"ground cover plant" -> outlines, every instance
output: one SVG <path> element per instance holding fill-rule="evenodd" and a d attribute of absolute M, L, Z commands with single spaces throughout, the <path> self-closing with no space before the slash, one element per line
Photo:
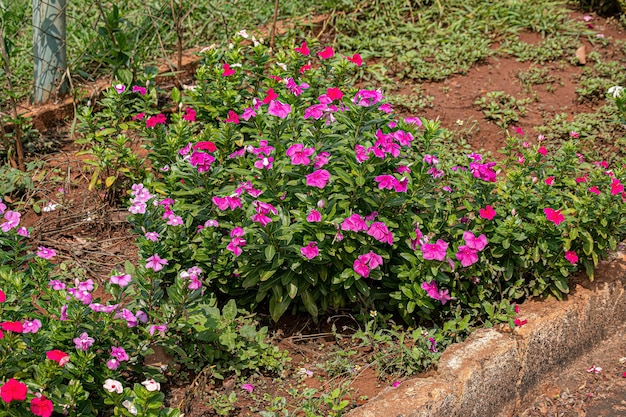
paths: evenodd
<path fill-rule="evenodd" d="M 233 415 L 247 405 L 255 415 L 340 415 L 362 399 L 349 398 L 354 388 L 341 381 L 372 368 L 383 384 L 392 385 L 433 365 L 447 344 L 462 340 L 476 326 L 523 326 L 516 304 L 531 296 L 564 296 L 569 291 L 568 277 L 582 269 L 593 279 L 593 268 L 624 236 L 623 162 L 615 155 L 605 158 L 581 149 L 582 138 L 619 132 L 624 120 L 623 89 L 603 80 L 604 96 L 594 89 L 593 100 L 608 99 L 597 123 L 585 115 L 546 127 L 539 138 L 524 134 L 521 128 L 511 129 L 501 157 L 452 146 L 454 135 L 471 136 L 471 125 L 459 119 L 457 132 L 445 131 L 438 122 L 403 112 L 412 108 L 358 78 L 381 74 L 355 51 L 342 51 L 308 38 L 272 50 L 242 30 L 228 45 L 208 49 L 190 90 L 172 89 L 167 100 L 156 83 L 154 71 L 120 73 L 101 100 L 80 108 L 78 126 L 89 162 L 89 184 L 110 204 L 127 204 L 139 249 L 139 260 L 121 265 L 103 282 L 90 282 L 80 270 L 72 270 L 44 247 L 30 247 L 16 208 L 2 208 L 2 288 L 0 348 L 27 348 L 22 356 L 1 355 L 7 366 L 0 377 L 3 406 L 13 415 L 45 415 L 53 411 L 86 416 L 104 408 L 116 415 L 176 415 L 179 402 L 166 403 L 162 393 L 182 379 L 215 389 L 208 401 L 212 414 Z M 295 312 L 320 323 L 339 314 L 350 318 L 315 340 L 340 346 L 319 363 L 291 369 L 285 353 L 271 343 L 267 324 Z M 159 349 L 173 356 L 157 367 L 147 365 Z M 286 384 L 288 373 L 299 374 L 299 386 Z M 329 386 L 310 387 L 316 378 L 330 378 Z M 149 151 L 140 157 L 135 152 L 141 139 Z M 613 75 L 598 65 L 594 70 L 600 78 Z"/>

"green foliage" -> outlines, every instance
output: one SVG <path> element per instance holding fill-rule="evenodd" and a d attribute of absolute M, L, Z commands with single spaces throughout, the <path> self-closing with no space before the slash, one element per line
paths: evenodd
<path fill-rule="evenodd" d="M 509 125 L 519 121 L 519 116 L 524 116 L 526 112 L 526 105 L 532 100 L 528 99 L 518 99 L 509 95 L 502 91 L 487 92 L 486 95 L 476 100 L 474 104 L 482 110 L 486 118 L 494 121 L 502 130 L 506 130 Z"/>

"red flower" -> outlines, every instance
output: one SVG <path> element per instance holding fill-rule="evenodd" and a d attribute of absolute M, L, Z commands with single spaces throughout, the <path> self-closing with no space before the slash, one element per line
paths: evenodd
<path fill-rule="evenodd" d="M 193 109 L 189 107 L 187 107 L 183 116 L 182 119 L 190 122 L 194 122 L 196 119 L 196 111 Z"/>
<path fill-rule="evenodd" d="M 523 320 L 516 318 L 514 321 L 515 326 L 520 327 L 521 327 L 526 324 L 527 324 L 528 321 L 524 319 L 525 320 Z"/>
<path fill-rule="evenodd" d="M 9 321 L 0 323 L 0 328 L 1 326 L 2 330 L 15 332 L 16 333 L 22 333 L 23 331 L 23 327 L 22 323 L 17 321 L 13 322 L 7 322 Z"/>
<path fill-rule="evenodd" d="M 4 292 L 5 291 L 0 290 L 0 303 L 6 301 L 6 296 Z"/>
<path fill-rule="evenodd" d="M 235 74 L 235 70 L 231 69 L 230 65 L 227 63 L 226 62 L 223 66 L 223 73 L 221 74 L 223 78 L 224 77 L 231 76 Z"/>
<path fill-rule="evenodd" d="M 299 70 L 300 73 L 303 74 L 307 71 L 311 69 L 313 67 L 309 64 L 304 64 Z"/>
<path fill-rule="evenodd" d="M 331 58 L 334 56 L 334 51 L 332 47 L 328 46 L 325 49 L 319 52 L 318 51 L 318 56 L 323 60 Z"/>
<path fill-rule="evenodd" d="M 69 355 L 61 350 L 55 349 L 56 350 L 47 351 L 46 356 L 49 360 L 52 360 L 58 362 L 59 366 L 64 366 L 70 359 Z"/>
<path fill-rule="evenodd" d="M 11 377 L 0 389 L 0 396 L 4 402 L 9 403 L 14 400 L 20 401 L 24 401 L 26 398 L 27 389 L 27 385 L 12 378 Z"/>
<path fill-rule="evenodd" d="M 343 94 L 339 88 L 333 87 L 331 88 L 327 88 L 327 96 L 332 100 L 341 100 L 343 96 Z"/>
<path fill-rule="evenodd" d="M 310 50 L 307 45 L 307 43 L 306 41 L 302 43 L 301 47 L 297 47 L 293 49 L 297 52 L 298 52 L 304 56 L 308 56 L 310 54 Z"/>
<path fill-rule="evenodd" d="M 549 176 L 551 177 L 548 177 L 544 180 L 546 185 L 550 185 L 549 186 L 553 184 L 554 182 L 555 177 L 553 176 Z"/>
<path fill-rule="evenodd" d="M 232 110 L 229 110 L 228 114 L 228 118 L 223 121 L 226 123 L 230 123 L 239 124 L 239 115 Z"/>
<path fill-rule="evenodd" d="M 158 124 L 165 124 L 166 122 L 166 116 L 161 113 L 154 116 L 151 116 L 146 119 L 146 127 L 149 128 L 153 128 Z"/>
<path fill-rule="evenodd" d="M 362 59 L 360 55 L 361 54 L 356 53 L 351 57 L 346 56 L 345 58 L 349 61 L 353 63 L 359 67 L 362 65 Z"/>
<path fill-rule="evenodd" d="M 50 417 L 53 411 L 54 407 L 52 401 L 46 398 L 45 395 L 41 395 L 41 397 L 35 397 L 31 400 L 30 407 L 32 413 L 37 416 L 46 417 Z"/>
<path fill-rule="evenodd" d="M 213 142 L 209 141 L 202 141 L 204 142 L 199 142 L 193 146 L 194 151 L 195 150 L 206 150 L 210 152 L 213 152 L 217 150 L 216 146 Z"/>
<path fill-rule="evenodd" d="M 487 205 L 484 209 L 480 209 L 479 212 L 479 216 L 483 218 L 488 220 L 492 220 L 496 215 L 497 214 L 496 212 L 491 205 Z"/>
<path fill-rule="evenodd" d="M 542 156 L 546 156 L 547 152 L 547 150 L 544 146 L 538 148 L 538 153 L 542 155 Z"/>
<path fill-rule="evenodd" d="M 560 210 L 555 210 L 549 207 L 544 209 L 544 213 L 546 216 L 547 220 L 552 221 L 554 224 L 558 226 L 559 224 L 565 220 L 565 218 L 563 214 L 562 215 Z"/>
<path fill-rule="evenodd" d="M 266 97 L 262 100 L 263 104 L 268 104 L 272 101 L 278 98 L 278 94 L 276 94 L 273 88 L 269 88 L 271 89 L 268 89 Z"/>

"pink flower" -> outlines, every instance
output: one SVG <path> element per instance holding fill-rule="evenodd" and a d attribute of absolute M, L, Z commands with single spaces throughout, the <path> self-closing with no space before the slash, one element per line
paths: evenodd
<path fill-rule="evenodd" d="M 12 229 L 18 226 L 20 221 L 21 215 L 20 213 L 13 211 L 9 210 L 4 213 L 4 217 L 6 221 L 1 226 L 0 224 L 0 229 L 5 233 Z"/>
<path fill-rule="evenodd" d="M 290 158 L 293 165 L 309 165 L 310 161 L 309 157 L 315 152 L 315 148 L 305 148 L 303 144 L 297 143 L 292 145 L 287 149 L 286 154 Z"/>
<path fill-rule="evenodd" d="M 37 393 L 32 399 L 30 403 L 30 409 L 32 413 L 36 416 L 45 417 L 50 417 L 54 410 L 54 406 L 52 401 L 47 398 L 44 394 Z"/>
<path fill-rule="evenodd" d="M 318 56 L 323 60 L 331 58 L 334 56 L 334 51 L 332 47 L 328 46 L 325 49 L 319 52 L 318 51 Z"/>
<path fill-rule="evenodd" d="M 456 254 L 456 258 L 460 261 L 463 267 L 467 267 L 477 262 L 478 260 L 477 250 L 466 245 L 460 245 Z"/>
<path fill-rule="evenodd" d="M 220 210 L 224 211 L 229 208 L 233 210 L 236 208 L 242 208 L 241 198 L 235 196 L 231 196 L 223 197 L 215 196 L 212 198 L 212 202 L 217 205 Z"/>
<path fill-rule="evenodd" d="M 70 356 L 66 353 L 60 350 L 56 349 L 55 350 L 51 350 L 47 352 L 46 353 L 46 357 L 50 360 L 55 361 L 62 367 L 68 362 L 70 361 Z"/>
<path fill-rule="evenodd" d="M 243 228 L 241 227 L 236 227 L 232 229 L 230 233 L 230 237 L 241 237 L 245 235 L 245 232 Z"/>
<path fill-rule="evenodd" d="M 383 96 L 381 92 L 377 90 L 364 90 L 364 89 L 357 92 L 353 100 L 354 104 L 365 107 L 371 106 L 377 103 L 382 100 Z"/>
<path fill-rule="evenodd" d="M 394 381 L 391 386 L 393 387 L 391 388 L 396 388 L 400 386 L 401 384 L 401 382 L 399 381 Z"/>
<path fill-rule="evenodd" d="M 73 341 L 77 350 L 88 351 L 90 347 L 94 344 L 95 340 L 95 339 L 91 338 L 86 332 L 82 332 L 80 336 L 73 339 Z"/>
<path fill-rule="evenodd" d="M 115 358 L 112 358 L 106 362 L 106 364 L 107 368 L 111 370 L 115 370 L 120 366 L 120 362 L 119 360 Z"/>
<path fill-rule="evenodd" d="M 254 389 L 254 386 L 251 384 L 242 384 L 241 387 L 244 390 L 250 393 L 252 393 Z"/>
<path fill-rule="evenodd" d="M 355 154 L 357 162 L 361 163 L 369 159 L 369 157 L 366 150 L 364 146 L 356 144 L 355 149 Z"/>
<path fill-rule="evenodd" d="M 544 180 L 545 184 L 550 186 L 553 185 L 555 177 L 553 176 L 551 176 L 549 177 Z"/>
<path fill-rule="evenodd" d="M 423 253 L 423 258 L 426 260 L 434 260 L 443 261 L 446 256 L 448 245 L 448 243 L 440 239 L 434 244 L 425 243 L 421 245 L 421 249 Z"/>
<path fill-rule="evenodd" d="M 355 53 L 352 57 L 346 56 L 345 57 L 347 60 L 353 63 L 359 67 L 362 66 L 362 58 L 359 53 Z"/>
<path fill-rule="evenodd" d="M 239 237 L 234 237 L 229 243 L 226 248 L 228 250 L 232 252 L 236 256 L 237 256 L 241 255 L 242 251 L 241 247 L 245 246 L 247 242 L 243 239 Z"/>
<path fill-rule="evenodd" d="M 323 170 L 317 170 L 310 174 L 306 175 L 306 186 L 317 187 L 323 190 L 327 184 L 331 177 L 331 174 L 327 170 L 321 169 Z"/>
<path fill-rule="evenodd" d="M 528 323 L 528 321 L 524 319 L 523 320 L 518 318 L 517 317 L 514 321 L 514 325 L 518 327 L 521 327 Z"/>
<path fill-rule="evenodd" d="M 37 333 L 38 330 L 42 327 L 42 323 L 39 319 L 29 320 L 25 319 L 27 320 L 24 320 L 23 329 L 22 333 Z"/>
<path fill-rule="evenodd" d="M 468 247 L 477 251 L 482 251 L 486 246 L 488 242 L 487 237 L 483 234 L 477 237 L 470 231 L 466 231 L 463 233 L 463 237 L 466 243 L 467 247 Z"/>
<path fill-rule="evenodd" d="M 369 276 L 370 272 L 370 268 L 369 267 L 365 261 L 359 257 L 354 261 L 353 266 L 353 270 L 359 275 L 365 278 Z"/>
<path fill-rule="evenodd" d="M 2 330 L 9 331 L 16 333 L 22 333 L 23 331 L 23 326 L 21 322 L 17 321 L 6 321 L 1 323 L 0 322 L 0 327 Z"/>
<path fill-rule="evenodd" d="M 388 229 L 385 223 L 381 222 L 375 222 L 371 224 L 367 234 L 373 237 L 377 240 L 384 243 L 391 245 L 393 244 L 393 235 Z"/>
<path fill-rule="evenodd" d="M 231 68 L 229 64 L 228 63 L 224 63 L 222 69 L 223 67 L 223 71 L 221 75 L 222 77 L 226 77 L 231 76 L 235 74 L 235 70 Z"/>
<path fill-rule="evenodd" d="M 117 84 L 113 86 L 117 93 L 120 94 L 124 93 L 124 92 L 126 89 L 125 85 L 121 84 Z"/>
<path fill-rule="evenodd" d="M 611 184 L 611 195 L 616 195 L 624 191 L 624 185 L 622 184 L 621 183 L 619 179 L 615 178 L 613 178 Z"/>
<path fill-rule="evenodd" d="M 491 205 L 487 205 L 484 209 L 479 209 L 479 216 L 484 219 L 491 220 L 495 217 L 497 213 L 496 212 Z"/>
<path fill-rule="evenodd" d="M 547 154 L 547 149 L 545 147 L 541 146 L 542 147 L 539 147 L 537 152 L 543 156 L 546 156 Z"/>
<path fill-rule="evenodd" d="M 594 365 L 591 366 L 591 367 L 587 369 L 587 372 L 591 373 L 598 374 L 602 372 L 602 368 Z"/>
<path fill-rule="evenodd" d="M 52 249 L 47 248 L 42 246 L 40 246 L 35 254 L 39 257 L 43 259 L 47 259 L 48 260 L 56 256 L 56 252 Z"/>
<path fill-rule="evenodd" d="M 547 220 L 552 221 L 555 225 L 559 226 L 558 225 L 565 220 L 565 218 L 563 214 L 562 215 L 560 210 L 555 210 L 551 208 L 547 207 L 549 208 L 544 208 L 544 213 L 546 216 Z"/>
<path fill-rule="evenodd" d="M 306 41 L 305 41 L 300 45 L 302 46 L 294 48 L 294 50 L 304 56 L 306 56 L 310 55 L 310 49 L 309 49 Z"/>
<path fill-rule="evenodd" d="M 283 119 L 287 117 L 291 111 L 291 106 L 288 104 L 284 104 L 277 100 L 272 100 L 269 104 L 268 110 L 268 114 L 279 117 Z"/>
<path fill-rule="evenodd" d="M 575 139 L 579 137 L 579 134 L 577 132 L 573 131 L 572 131 L 568 134 L 570 134 L 570 137 Z"/>
<path fill-rule="evenodd" d="M 312 223 L 315 222 L 320 222 L 322 221 L 322 217 L 321 213 L 317 210 L 316 209 L 312 209 L 307 215 L 306 219 L 307 221 Z"/>
<path fill-rule="evenodd" d="M 344 220 L 341 225 L 341 230 L 347 230 L 356 232 L 363 231 L 367 231 L 368 227 L 366 223 L 362 217 L 358 214 L 355 213 L 345 219 Z"/>
<path fill-rule="evenodd" d="M 564 257 L 573 264 L 575 264 L 577 263 L 579 259 L 577 253 L 574 251 L 566 251 Z"/>
<path fill-rule="evenodd" d="M 2 303 L 6 301 L 6 295 L 4 291 L 0 290 L 0 303 Z"/>
<path fill-rule="evenodd" d="M 597 186 L 593 186 L 589 188 L 588 191 L 597 195 L 600 195 L 600 191 Z"/>
<path fill-rule="evenodd" d="M 314 241 L 310 242 L 305 246 L 300 249 L 302 255 L 309 259 L 313 259 L 319 255 L 318 243 Z"/>
<path fill-rule="evenodd" d="M 314 168 L 320 168 L 328 164 L 330 155 L 328 152 L 322 152 L 315 156 L 314 161 Z"/>
<path fill-rule="evenodd" d="M 122 361 L 126 361 L 130 360 L 128 355 L 123 347 L 119 347 L 113 346 L 111 348 L 111 356 L 112 356 L 121 362 Z"/>
<path fill-rule="evenodd" d="M 153 242 L 157 242 L 160 236 L 157 232 L 146 232 L 144 236 L 144 238 Z"/>
<path fill-rule="evenodd" d="M 110 283 L 113 284 L 119 285 L 120 287 L 124 287 L 130 284 L 132 278 L 130 274 L 124 274 L 122 275 L 114 275 L 110 277 Z"/>
<path fill-rule="evenodd" d="M 160 258 L 158 254 L 154 254 L 154 255 L 148 258 L 145 267 L 147 269 L 151 269 L 156 272 L 162 270 L 164 265 L 168 265 L 168 261 L 166 259 Z"/>

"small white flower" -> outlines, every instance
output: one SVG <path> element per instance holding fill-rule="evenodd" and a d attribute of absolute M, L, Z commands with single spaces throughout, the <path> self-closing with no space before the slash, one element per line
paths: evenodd
<path fill-rule="evenodd" d="M 242 30 L 238 32 L 237 31 L 237 36 L 238 35 L 244 38 L 244 39 L 248 39 L 249 37 L 249 36 L 246 30 L 244 29 Z"/>
<path fill-rule="evenodd" d="M 142 384 L 147 390 L 151 392 L 156 391 L 160 391 L 160 383 L 157 382 L 153 379 L 150 379 L 143 381 Z"/>
<path fill-rule="evenodd" d="M 113 379 L 106 379 L 104 385 L 103 383 L 103 388 L 112 393 L 115 392 L 119 394 L 123 393 L 123 388 L 122 383 L 118 381 Z"/>
<path fill-rule="evenodd" d="M 587 369 L 587 372 L 591 373 L 598 374 L 602 371 L 602 368 L 594 365 Z"/>
<path fill-rule="evenodd" d="M 47 205 L 42 208 L 42 211 L 45 212 L 50 212 L 56 210 L 59 205 L 59 204 L 53 202 L 49 202 Z"/>
<path fill-rule="evenodd" d="M 237 68 L 235 67 L 241 68 L 242 66 L 242 64 L 240 63 L 234 63 L 230 65 L 232 69 L 233 68 Z"/>
<path fill-rule="evenodd" d="M 285 71 L 287 71 L 287 65 L 283 63 L 278 62 L 278 63 L 275 64 Z"/>
<path fill-rule="evenodd" d="M 624 89 L 623 87 L 619 86 L 614 86 L 609 88 L 607 94 L 613 96 L 611 97 L 616 98 L 620 97 Z"/>
<path fill-rule="evenodd" d="M 133 415 L 137 415 L 138 412 L 136 407 L 135 407 L 133 403 L 128 400 L 126 400 L 122 402 L 122 405 Z"/>

